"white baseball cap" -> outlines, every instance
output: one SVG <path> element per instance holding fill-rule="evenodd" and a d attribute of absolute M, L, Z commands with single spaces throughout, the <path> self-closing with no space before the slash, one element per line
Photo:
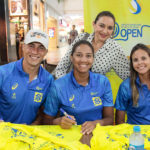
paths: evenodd
<path fill-rule="evenodd" d="M 38 42 L 42 44 L 46 49 L 48 49 L 49 39 L 48 35 L 44 32 L 40 30 L 36 30 L 32 29 L 30 30 L 29 30 L 25 37 L 24 43 L 27 44 L 34 42 Z"/>

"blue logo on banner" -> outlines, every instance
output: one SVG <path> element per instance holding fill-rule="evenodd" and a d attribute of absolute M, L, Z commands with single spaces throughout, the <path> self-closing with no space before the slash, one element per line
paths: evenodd
<path fill-rule="evenodd" d="M 130 2 L 131 6 L 130 4 L 130 9 L 129 9 L 132 14 L 139 14 L 141 11 L 141 5 L 140 7 L 139 2 L 136 2 L 140 0 L 133 0 Z"/>
<path fill-rule="evenodd" d="M 115 23 L 115 29 L 114 36 L 115 40 L 119 40 L 126 41 L 129 39 L 129 36 L 133 38 L 142 37 L 143 37 L 143 29 L 148 27 L 149 29 L 150 27 L 150 25 L 133 24 L 121 24 L 119 27 L 118 23 Z M 116 38 L 119 36 L 121 38 Z"/>

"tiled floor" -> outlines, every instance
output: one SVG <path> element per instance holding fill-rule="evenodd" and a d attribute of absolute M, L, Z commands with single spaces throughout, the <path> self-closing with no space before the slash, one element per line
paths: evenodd
<path fill-rule="evenodd" d="M 69 45 L 65 44 L 67 45 L 65 45 L 62 47 L 54 49 L 49 49 L 49 50 L 45 58 L 48 64 L 53 65 L 57 65 L 60 60 L 64 55 L 68 49 L 69 47 Z"/>

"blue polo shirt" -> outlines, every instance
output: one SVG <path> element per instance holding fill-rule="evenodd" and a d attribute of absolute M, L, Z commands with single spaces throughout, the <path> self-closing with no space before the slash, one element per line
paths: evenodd
<path fill-rule="evenodd" d="M 74 77 L 73 72 L 73 71 L 63 77 L 55 81 L 49 93 L 45 106 L 44 112 L 49 115 L 52 116 L 56 116 L 56 115 L 60 108 L 63 108 L 69 115 L 73 115 L 76 118 L 77 124 L 82 124 L 86 121 L 90 121 L 99 120 L 103 118 L 102 114 L 103 108 L 104 107 L 112 107 L 113 105 L 112 91 L 111 88 L 109 81 L 105 76 L 98 74 L 90 72 L 89 71 L 90 76 L 88 85 L 86 86 L 79 85 Z"/>
<path fill-rule="evenodd" d="M 40 66 L 39 72 L 37 78 L 31 82 L 29 82 L 29 75 L 23 71 L 22 65 L 23 59 L 23 58 L 18 61 L 14 62 L 1 66 L 0 67 L 0 114 L 1 114 L 0 118 L 2 117 L 4 121 L 8 122 L 17 123 L 23 123 L 30 124 L 35 120 L 39 108 L 45 101 L 49 88 L 51 85 L 53 81 L 53 77 L 44 69 Z"/>
<path fill-rule="evenodd" d="M 131 94 L 130 78 L 127 78 L 120 86 L 117 96 L 115 104 L 115 108 L 118 110 L 125 111 L 127 112 L 127 123 L 132 124 L 138 124 L 140 125 L 145 124 L 150 124 L 150 91 L 146 85 L 140 83 L 139 76 L 136 80 L 136 85 L 138 89 L 139 93 L 138 105 L 137 106 L 133 106 L 133 104 Z"/>

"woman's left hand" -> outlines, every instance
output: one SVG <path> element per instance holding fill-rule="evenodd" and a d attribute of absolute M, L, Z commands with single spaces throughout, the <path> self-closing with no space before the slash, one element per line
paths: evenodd
<path fill-rule="evenodd" d="M 82 124 L 81 131 L 82 134 L 85 135 L 83 134 L 88 134 L 93 133 L 91 132 L 95 129 L 96 125 L 96 121 L 86 121 L 86 122 Z"/>

